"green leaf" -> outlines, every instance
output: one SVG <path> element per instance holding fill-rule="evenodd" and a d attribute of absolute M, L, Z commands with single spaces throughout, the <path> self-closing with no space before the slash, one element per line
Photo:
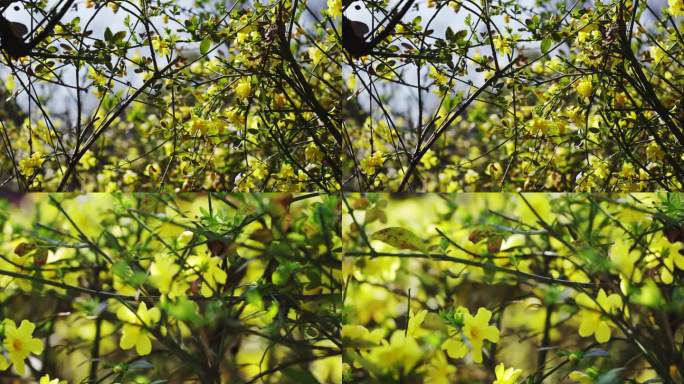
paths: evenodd
<path fill-rule="evenodd" d="M 404 228 L 398 227 L 391 227 L 382 229 L 372 234 L 370 239 L 380 241 L 399 249 L 406 249 L 420 251 L 425 251 L 425 242 L 419 237 L 412 232 Z"/>
<path fill-rule="evenodd" d="M 154 368 L 154 366 L 146 360 L 142 359 L 140 360 L 135 361 L 128 365 L 129 370 L 133 370 L 137 369 L 141 370 L 150 369 Z"/>
<path fill-rule="evenodd" d="M 117 42 L 122 41 L 126 36 L 127 32 L 125 31 L 118 31 L 120 32 L 116 32 L 113 36 L 113 40 Z"/>
<path fill-rule="evenodd" d="M 454 33 L 451 27 L 447 27 L 446 31 L 445 32 L 445 36 L 447 40 L 453 40 L 454 38 Z"/>
<path fill-rule="evenodd" d="M 455 33 L 454 38 L 456 41 L 460 41 L 466 38 L 468 31 L 464 29 L 465 30 L 460 30 Z"/>
<path fill-rule="evenodd" d="M 599 384 L 616 384 L 624 382 L 619 375 L 626 368 L 616 368 L 602 374 L 597 378 L 596 383 Z"/>
<path fill-rule="evenodd" d="M 211 40 L 207 38 L 206 38 L 201 42 L 200 47 L 200 53 L 203 55 L 205 55 L 209 50 L 211 46 Z"/>
<path fill-rule="evenodd" d="M 543 54 L 546 54 L 549 50 L 550 49 L 553 42 L 553 41 L 551 38 L 547 37 L 548 38 L 543 39 L 540 47 Z"/>

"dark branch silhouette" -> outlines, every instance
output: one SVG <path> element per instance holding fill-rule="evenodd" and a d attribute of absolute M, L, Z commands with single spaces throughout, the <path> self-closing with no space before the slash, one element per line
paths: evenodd
<path fill-rule="evenodd" d="M 406 4 L 397 12 L 399 5 L 397 5 L 387 18 L 391 18 L 386 27 L 370 41 L 366 41 L 365 37 L 369 29 L 364 23 L 351 20 L 343 16 L 342 41 L 343 48 L 353 57 L 359 57 L 369 55 L 375 47 L 390 35 L 394 30 L 396 26 L 406 14 L 413 4 L 415 0 L 408 0 Z"/>
<path fill-rule="evenodd" d="M 65 4 L 58 10 L 58 5 L 51 10 L 47 17 L 49 20 L 43 30 L 28 42 L 25 42 L 23 38 L 27 31 L 26 27 L 23 24 L 10 21 L 0 14 L 0 48 L 6 52 L 12 58 L 17 58 L 29 56 L 35 47 L 47 38 L 53 32 L 54 28 L 61 20 L 68 10 L 73 4 L 75 0 L 66 0 Z M 32 34 L 37 30 L 33 30 Z"/>

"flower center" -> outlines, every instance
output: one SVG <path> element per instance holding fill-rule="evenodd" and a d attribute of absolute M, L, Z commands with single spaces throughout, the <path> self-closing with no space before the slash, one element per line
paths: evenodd
<path fill-rule="evenodd" d="M 480 328 L 474 327 L 470 329 L 470 333 L 471 339 L 479 339 L 480 333 L 479 329 Z"/>
<path fill-rule="evenodd" d="M 15 351 L 19 351 L 22 350 L 23 346 L 23 344 L 20 339 L 16 339 L 12 341 L 12 346 Z"/>

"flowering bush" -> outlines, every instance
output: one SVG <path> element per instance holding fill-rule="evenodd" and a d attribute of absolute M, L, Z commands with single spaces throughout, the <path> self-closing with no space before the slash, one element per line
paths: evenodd
<path fill-rule="evenodd" d="M 342 327 L 345 381 L 357 383 L 430 383 L 672 383 L 684 381 L 683 345 L 684 341 L 684 200 L 683 194 L 592 195 L 588 194 L 458 194 L 395 196 L 371 193 L 345 195 L 343 221 L 345 314 Z"/>
<path fill-rule="evenodd" d="M 0 3 L 0 12 L 9 12 L 0 19 L 0 85 L 3 156 L 0 160 L 0 176 L 4 189 L 50 191 L 157 191 L 161 190 L 278 191 L 338 190 L 341 171 L 337 156 L 341 139 L 337 104 L 342 91 L 334 28 L 340 5 L 322 1 L 268 2 L 198 0 L 179 5 L 176 1 L 139 1 L 61 0 L 49 5 L 47 1 L 8 0 Z M 34 45 L 30 50 L 18 52 L 11 47 L 23 44 Z M 29 16 L 36 22 L 24 24 Z"/>
<path fill-rule="evenodd" d="M 344 71 L 345 82 L 356 95 L 344 117 L 347 140 L 343 157 L 346 191 L 379 191 L 630 191 L 681 190 L 684 180 L 684 108 L 681 97 L 684 86 L 684 41 L 681 31 L 684 24 L 682 1 L 563 1 L 469 0 L 374 2 L 348 1 L 344 14 L 351 20 L 350 39 L 363 21 L 371 31 L 365 41 L 389 31 L 362 57 L 346 55 Z M 393 29 L 389 19 L 407 4 L 411 9 Z"/>
<path fill-rule="evenodd" d="M 341 284 L 339 198 L 334 196 L 271 194 L 212 194 L 201 195 L 123 194 L 47 195 L 33 194 L 0 200 L 0 225 L 3 239 L 0 248 L 0 378 L 31 378 L 38 383 L 85 382 L 155 383 L 168 382 L 235 383 L 338 383 L 341 379 L 339 316 Z"/>

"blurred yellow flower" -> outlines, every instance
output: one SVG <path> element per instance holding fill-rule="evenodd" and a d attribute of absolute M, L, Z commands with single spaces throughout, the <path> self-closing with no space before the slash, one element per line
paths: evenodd
<path fill-rule="evenodd" d="M 450 377 L 450 375 L 457 371 L 449 362 L 443 352 L 436 352 L 434 356 L 425 367 L 426 376 L 424 382 L 426 384 L 448 384 L 453 382 Z"/>
<path fill-rule="evenodd" d="M 163 39 L 158 36 L 155 36 L 152 40 L 152 46 L 155 52 L 162 56 L 166 56 L 170 54 L 170 51 L 169 42 Z"/>
<path fill-rule="evenodd" d="M 489 324 L 492 314 L 490 311 L 483 307 L 478 309 L 477 313 L 474 317 L 469 313 L 464 314 L 464 323 L 463 332 L 470 342 L 473 348 L 472 352 L 473 360 L 478 363 L 482 363 L 482 348 L 484 340 L 488 340 L 494 343 L 499 342 L 499 331 L 496 327 Z"/>
<path fill-rule="evenodd" d="M 40 339 L 33 338 L 33 332 L 35 329 L 35 324 L 27 320 L 22 320 L 18 329 L 14 320 L 4 319 L 5 336 L 4 345 L 7 351 L 10 360 L 18 374 L 23 375 L 25 371 L 25 361 L 31 353 L 37 355 L 43 352 L 43 343 Z M 1 361 L 0 365 L 6 366 Z"/>
<path fill-rule="evenodd" d="M 439 160 L 435 154 L 430 148 L 421 159 L 421 163 L 426 169 L 430 169 L 438 165 L 439 164 Z"/>
<path fill-rule="evenodd" d="M 251 82 L 249 78 L 248 77 L 240 80 L 237 84 L 235 88 L 235 92 L 238 97 L 243 98 L 249 97 L 251 94 Z"/>
<path fill-rule="evenodd" d="M 204 297 L 210 297 L 216 291 L 218 284 L 225 284 L 227 277 L 227 272 L 220 267 L 223 261 L 220 257 L 213 257 L 206 253 L 199 256 L 192 256 L 188 258 L 188 265 L 192 267 L 196 273 L 202 276 L 202 282 L 200 292 Z M 195 276 L 191 278 L 195 281 Z"/>
<path fill-rule="evenodd" d="M 676 16 L 684 16 L 684 0 L 668 0 L 668 4 L 669 6 L 668 11 L 671 15 Z"/>
<path fill-rule="evenodd" d="M 162 294 L 166 294 L 171 298 L 175 298 L 183 295 L 186 289 L 188 288 L 187 283 L 177 278 L 177 275 L 180 270 L 180 266 L 174 262 L 174 259 L 167 255 L 159 254 L 155 256 L 154 261 L 150 266 L 150 281 Z"/>
<path fill-rule="evenodd" d="M 161 314 L 158 308 L 153 307 L 148 310 L 147 305 L 141 301 L 136 313 L 127 307 L 123 305 L 117 310 L 117 316 L 121 321 L 125 322 L 122 329 L 122 336 L 120 340 L 120 347 L 125 350 L 135 347 L 137 353 L 141 356 L 149 354 L 152 348 L 151 339 L 149 335 L 148 327 L 153 327 L 156 323 L 160 321 Z"/>
<path fill-rule="evenodd" d="M 613 314 L 617 312 L 622 306 L 622 298 L 617 294 L 606 295 L 608 294 L 601 288 L 595 301 L 590 298 L 586 293 L 580 293 L 575 298 L 576 303 L 582 308 L 579 314 L 581 321 L 579 331 L 579 335 L 583 337 L 588 337 L 594 335 L 597 342 L 604 343 L 609 341 L 611 337 L 611 329 L 614 325 L 609 319 L 605 318 L 604 313 Z"/>
<path fill-rule="evenodd" d="M 42 160 L 43 155 L 41 152 L 37 151 L 30 156 L 31 157 L 25 158 L 19 161 L 19 170 L 21 174 L 28 177 L 33 175 L 37 169 L 41 167 L 43 163 L 43 158 Z"/>
<path fill-rule="evenodd" d="M 376 172 L 377 168 L 381 167 L 384 162 L 383 156 L 384 156 L 382 151 L 377 151 L 370 155 L 369 155 L 362 159 L 360 165 L 362 173 L 366 175 L 372 175 Z"/>
<path fill-rule="evenodd" d="M 590 97 L 593 93 L 593 87 L 592 83 L 590 79 L 583 79 L 581 80 L 576 82 L 574 86 L 578 94 L 583 97 L 586 98 Z"/>
<path fill-rule="evenodd" d="M 341 16 L 342 14 L 342 0 L 328 0 L 327 3 L 327 14 L 332 18 L 336 18 Z"/>
<path fill-rule="evenodd" d="M 516 384 L 518 379 L 522 374 L 522 369 L 511 368 L 505 369 L 504 363 L 501 363 L 496 366 L 495 370 L 496 380 L 491 384 Z"/>
<path fill-rule="evenodd" d="M 40 378 L 39 384 L 59 384 L 66 383 L 66 381 L 61 381 L 57 378 L 53 379 L 50 379 L 50 376 L 46 374 Z"/>

